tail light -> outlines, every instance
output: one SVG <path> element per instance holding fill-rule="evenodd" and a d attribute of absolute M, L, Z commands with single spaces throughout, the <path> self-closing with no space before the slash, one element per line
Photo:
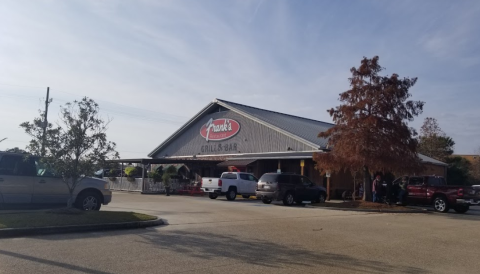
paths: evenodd
<path fill-rule="evenodd" d="M 222 186 L 223 182 L 222 184 L 222 180 L 219 179 L 218 182 L 218 186 Z"/>
<path fill-rule="evenodd" d="M 459 188 L 461 189 L 458 189 L 457 194 L 457 196 L 462 197 L 463 197 L 464 193 L 464 192 L 463 188 Z"/>

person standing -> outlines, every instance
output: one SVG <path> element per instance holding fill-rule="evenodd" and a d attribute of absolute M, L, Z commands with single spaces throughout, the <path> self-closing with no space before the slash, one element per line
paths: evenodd
<path fill-rule="evenodd" d="M 166 192 L 166 196 L 170 196 L 170 189 L 171 185 L 170 183 L 170 179 L 167 180 L 164 181 L 164 183 L 163 181 Z"/>
<path fill-rule="evenodd" d="M 390 180 L 388 180 L 386 184 L 386 200 L 385 202 L 389 205 L 391 205 L 392 201 L 392 181 Z"/>
<path fill-rule="evenodd" d="M 408 193 L 407 191 L 408 179 L 406 176 L 404 176 L 399 184 L 399 188 L 398 200 L 397 205 L 402 205 L 405 203 L 406 197 Z"/>
<path fill-rule="evenodd" d="M 379 196 L 381 189 L 381 176 L 379 175 L 377 175 L 375 180 L 373 182 L 372 186 L 373 202 L 378 202 L 380 201 Z"/>

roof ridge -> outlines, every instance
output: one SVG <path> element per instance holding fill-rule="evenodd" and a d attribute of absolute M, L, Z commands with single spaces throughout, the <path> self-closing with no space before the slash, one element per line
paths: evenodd
<path fill-rule="evenodd" d="M 259 108 L 242 104 L 229 101 L 221 99 L 216 98 L 215 100 L 221 101 L 225 103 L 229 103 L 238 105 L 255 109 L 263 111 L 284 115 L 296 118 L 301 118 L 299 119 L 307 120 L 311 121 L 318 122 L 331 125 L 335 125 L 334 123 L 330 123 L 313 119 L 302 117 L 285 113 L 264 109 Z"/>

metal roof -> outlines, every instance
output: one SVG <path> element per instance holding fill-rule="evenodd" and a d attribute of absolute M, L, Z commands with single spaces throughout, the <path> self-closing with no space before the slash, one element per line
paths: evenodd
<path fill-rule="evenodd" d="M 111 163 L 131 163 L 152 164 L 177 164 L 200 163 L 219 163 L 223 161 L 224 160 L 211 159 L 207 159 L 187 157 L 188 158 L 141 158 L 125 159 L 121 159 L 109 160 L 106 162 Z"/>
<path fill-rule="evenodd" d="M 222 162 L 218 164 L 216 165 L 220 167 L 237 166 L 246 166 L 256 161 L 256 159 L 249 159 L 247 160 L 229 160 Z"/>
<path fill-rule="evenodd" d="M 257 160 L 278 159 L 310 159 L 313 157 L 313 153 L 316 152 L 323 152 L 321 151 L 310 151 L 306 152 L 290 152 L 268 153 L 263 153 L 247 154 L 235 156 L 228 158 L 226 159 L 230 161 L 239 160 L 251 160 L 255 159 Z"/>
<path fill-rule="evenodd" d="M 271 126 L 275 129 L 279 129 L 304 141 L 306 141 L 312 144 L 318 148 L 325 148 L 327 145 L 327 139 L 318 137 L 318 134 L 325 131 L 334 126 L 334 124 L 324 122 L 292 115 L 277 112 L 253 107 L 240 104 L 219 99 L 216 99 L 217 103 L 225 107 L 258 121 L 259 120 Z"/>
<path fill-rule="evenodd" d="M 161 144 L 148 154 L 149 157 L 153 157 L 156 153 L 166 146 L 186 130 L 193 124 L 199 120 L 210 111 L 219 105 L 262 124 L 295 139 L 312 147 L 312 149 L 322 149 L 326 147 L 327 143 L 326 139 L 317 137 L 320 132 L 325 131 L 334 125 L 332 124 L 291 115 L 252 107 L 219 99 L 214 99 L 211 103 L 206 106 L 190 120 L 181 127 Z"/>
<path fill-rule="evenodd" d="M 437 165 L 447 166 L 449 165 L 445 163 L 432 158 L 422 154 L 418 154 L 419 158 L 425 163 L 429 163 Z"/>

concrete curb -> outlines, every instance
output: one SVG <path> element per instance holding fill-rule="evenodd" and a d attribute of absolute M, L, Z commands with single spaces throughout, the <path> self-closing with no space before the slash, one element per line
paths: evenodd
<path fill-rule="evenodd" d="M 165 224 L 164 220 L 158 218 L 155 220 L 134 222 L 114 223 L 103 224 L 83 225 L 60 226 L 44 227 L 22 228 L 12 228 L 0 229 L 0 238 L 31 236 L 37 235 L 58 234 L 81 232 L 105 231 L 110 230 L 128 229 L 141 228 L 163 225 Z"/>
<path fill-rule="evenodd" d="M 305 207 L 319 209 L 335 210 L 340 211 L 349 211 L 360 212 L 381 213 L 420 213 L 425 214 L 432 213 L 432 212 L 425 210 L 419 210 L 415 209 L 409 210 L 387 210 L 367 209 L 361 209 L 351 208 L 353 209 L 345 208 L 325 207 L 313 206 L 309 205 L 305 205 Z"/>

